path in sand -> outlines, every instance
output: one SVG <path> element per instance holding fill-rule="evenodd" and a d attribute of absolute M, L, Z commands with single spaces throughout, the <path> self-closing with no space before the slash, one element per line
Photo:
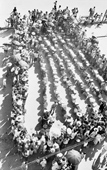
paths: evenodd
<path fill-rule="evenodd" d="M 35 73 L 35 70 L 37 65 L 36 63 L 35 67 L 32 66 L 29 70 L 28 74 L 29 78 L 29 84 L 28 95 L 25 106 L 26 111 L 27 111 L 25 115 L 25 127 L 26 127 L 28 132 L 30 133 L 31 131 L 35 129 L 35 128 L 38 123 L 39 116 L 38 114 L 40 110 L 39 109 L 40 104 L 37 99 L 40 97 L 40 92 L 39 94 L 40 87 L 38 73 Z"/>

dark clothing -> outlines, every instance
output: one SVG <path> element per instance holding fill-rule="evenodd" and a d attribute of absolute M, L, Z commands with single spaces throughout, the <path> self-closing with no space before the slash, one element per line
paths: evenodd
<path fill-rule="evenodd" d="M 35 14 L 33 12 L 32 17 L 33 24 L 35 22 L 36 18 Z"/>
<path fill-rule="evenodd" d="M 102 102 L 99 108 L 99 111 L 102 113 L 104 110 L 106 106 L 107 105 L 103 102 Z"/>
<path fill-rule="evenodd" d="M 16 7 L 14 7 L 13 12 L 14 13 L 18 12 L 17 11 Z"/>
<path fill-rule="evenodd" d="M 78 170 L 78 165 L 72 165 L 72 170 Z"/>

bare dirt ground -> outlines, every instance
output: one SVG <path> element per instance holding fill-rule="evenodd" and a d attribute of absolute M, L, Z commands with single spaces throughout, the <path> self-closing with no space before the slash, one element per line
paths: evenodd
<path fill-rule="evenodd" d="M 17 153 L 17 150 L 13 143 L 11 134 L 10 133 L 10 113 L 12 108 L 11 97 L 11 93 L 12 89 L 11 84 L 11 77 L 8 77 L 7 81 L 7 85 L 6 89 L 3 89 L 3 78 L 6 70 L 5 66 L 2 65 L 2 62 L 5 57 L 4 55 L 4 51 L 1 47 L 0 49 L 0 167 L 1 165 L 0 169 L 5 170 L 11 169 L 11 167 L 15 166 L 19 166 L 21 162 L 20 161 L 20 157 Z M 8 36 L 10 35 L 10 31 L 4 31 L 0 33 L 0 45 L 8 41 Z"/>
<path fill-rule="evenodd" d="M 12 81 L 10 76 L 9 78 L 8 76 L 6 89 L 3 89 L 3 78 L 6 70 L 5 66 L 2 65 L 2 62 L 5 57 L 4 52 L 2 48 L 0 48 L 0 169 L 3 170 L 10 170 L 19 166 L 22 164 L 23 160 L 22 156 L 17 153 L 17 148 L 14 144 L 12 139 L 12 135 L 10 133 L 11 128 L 10 119 L 10 114 L 12 107 L 11 100 L 12 95 L 11 97 L 12 85 L 11 87 Z M 34 129 L 34 125 L 38 123 L 38 120 L 40 116 L 40 107 L 41 95 L 40 97 L 41 90 L 39 73 L 39 69 L 38 65 L 35 65 L 35 69 L 33 66 L 29 71 L 29 94 L 30 94 L 27 99 L 26 104 L 27 113 L 25 118 L 26 120 L 26 126 L 29 132 L 33 127 Z M 80 164 L 78 170 L 83 170 L 87 168 L 87 170 L 92 170 L 92 166 L 93 160 L 97 158 L 99 154 L 104 143 L 106 143 L 106 139 L 103 143 L 99 145 L 94 148 L 88 148 L 86 152 L 86 155 Z M 8 42 L 9 40 L 8 38 L 11 33 L 11 31 L 2 31 L 0 34 L 0 45 L 1 47 L 4 42 Z M 42 169 L 36 164 L 31 164 L 33 165 L 29 165 L 29 170 L 38 170 Z M 29 161 L 34 160 L 35 156 L 32 156 L 29 160 Z M 52 80 L 51 79 L 49 86 L 50 90 L 52 88 L 51 85 Z M 48 77 L 51 77 L 49 70 L 48 72 Z M 98 169 L 97 165 L 95 170 L 99 170 Z M 51 168 L 47 167 L 45 168 L 51 170 L 49 169 Z M 103 168 L 103 162 L 102 164 L 102 170 Z M 98 164 L 99 164 L 101 160 L 100 159 Z M 52 97 L 51 95 L 50 98 Z"/>

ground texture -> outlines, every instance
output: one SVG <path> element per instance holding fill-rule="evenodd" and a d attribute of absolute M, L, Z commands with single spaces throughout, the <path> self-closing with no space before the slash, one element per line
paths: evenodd
<path fill-rule="evenodd" d="M 49 109 L 56 98 L 56 94 L 58 94 L 59 101 L 67 107 L 68 112 L 72 113 L 73 106 L 71 101 L 71 97 L 66 82 L 62 77 L 61 67 L 64 71 L 66 76 L 70 77 L 70 71 L 71 69 L 74 76 L 83 82 L 85 87 L 89 89 L 90 95 L 91 93 L 98 106 L 98 99 L 93 93 L 92 89 L 88 85 L 83 74 L 81 74 L 81 67 L 85 68 L 87 73 L 93 80 L 95 86 L 99 89 L 100 87 L 97 81 L 95 81 L 94 77 L 91 71 L 86 69 L 87 66 L 85 61 L 83 65 L 82 59 L 84 56 L 79 50 L 75 48 L 71 41 L 62 36 L 58 35 L 54 35 L 54 39 L 42 38 L 41 48 L 43 60 L 42 60 L 44 67 L 46 71 L 46 75 L 48 82 L 46 85 L 47 107 Z M 10 133 L 11 128 L 10 119 L 10 114 L 12 107 L 11 101 L 13 100 L 11 95 L 12 89 L 11 85 L 12 83 L 11 77 L 8 77 L 7 81 L 7 85 L 6 89 L 2 90 L 3 84 L 3 78 L 5 74 L 6 70 L 5 66 L 2 65 L 3 60 L 5 56 L 4 57 L 4 52 L 2 48 L 0 48 L 0 162 L 1 170 L 8 170 L 22 165 L 23 160 L 22 156 L 17 153 L 17 147 L 15 146 Z M 29 69 L 29 85 L 28 96 L 26 102 L 25 107 L 27 111 L 25 117 L 25 125 L 29 133 L 36 128 L 37 131 L 40 128 L 38 122 L 39 119 L 43 113 L 42 108 L 44 103 L 43 98 L 43 91 L 41 71 L 40 67 L 39 62 L 35 62 L 37 63 Z M 93 148 L 87 148 L 86 155 L 79 166 L 79 170 L 86 169 L 91 170 L 93 160 L 98 156 L 101 151 L 103 143 Z M 75 87 L 78 92 L 78 100 L 79 106 L 84 113 L 85 110 L 85 101 L 84 95 L 81 93 L 79 85 Z M 2 46 L 3 43 L 9 41 L 8 36 L 12 33 L 8 31 L 0 32 L 0 45 Z M 56 113 L 56 119 L 64 122 L 59 108 L 57 108 Z M 36 164 L 29 165 L 29 170 L 34 170 L 35 168 L 39 170 L 41 168 Z M 75 81 L 71 75 L 70 81 L 73 86 Z M 86 62 L 90 65 L 90 61 L 86 57 Z M 32 156 L 29 160 L 33 160 L 36 156 Z M 46 169 L 50 169 L 48 166 Z M 106 144 L 106 139 L 105 142 Z"/>

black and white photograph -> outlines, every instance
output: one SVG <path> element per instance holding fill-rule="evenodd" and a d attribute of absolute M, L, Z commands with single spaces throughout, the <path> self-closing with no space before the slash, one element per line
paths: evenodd
<path fill-rule="evenodd" d="M 0 0 L 0 170 L 107 170 L 107 0 L 21 0 Z"/>

